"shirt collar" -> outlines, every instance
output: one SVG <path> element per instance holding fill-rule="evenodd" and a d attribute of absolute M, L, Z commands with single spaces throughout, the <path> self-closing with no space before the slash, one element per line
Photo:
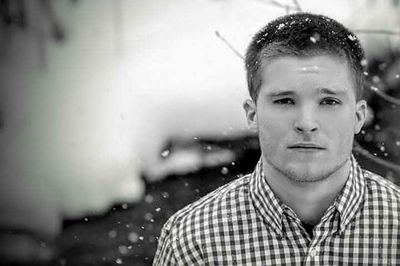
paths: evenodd
<path fill-rule="evenodd" d="M 250 182 L 250 196 L 257 211 L 270 226 L 275 230 L 278 235 L 282 236 L 282 215 L 286 206 L 276 197 L 268 184 L 265 176 L 263 172 L 262 161 L 262 156 L 256 166 L 252 174 Z M 351 155 L 350 160 L 351 163 L 349 176 L 343 188 L 336 198 L 333 206 L 336 208 L 340 215 L 340 232 L 342 232 L 358 211 L 362 202 L 364 197 L 365 183 L 364 177 L 361 169 L 353 155 Z"/>
<path fill-rule="evenodd" d="M 351 164 L 350 169 L 349 176 L 342 190 L 337 197 L 334 203 L 334 205 L 340 214 L 340 227 L 339 231 L 343 232 L 346 227 L 351 221 L 359 210 L 363 201 L 365 192 L 365 179 L 361 168 L 357 162 L 353 155 L 351 155 L 350 160 Z"/>
<path fill-rule="evenodd" d="M 277 199 L 269 186 L 263 173 L 262 160 L 262 156 L 257 164 L 253 173 L 250 180 L 250 196 L 252 200 L 256 210 L 263 218 L 265 222 L 269 224 L 275 230 L 278 235 L 282 236 L 282 221 L 283 205 L 279 199 Z"/>

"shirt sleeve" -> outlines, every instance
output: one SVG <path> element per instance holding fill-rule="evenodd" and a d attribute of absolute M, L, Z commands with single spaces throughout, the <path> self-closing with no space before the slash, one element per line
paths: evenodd
<path fill-rule="evenodd" d="M 173 266 L 178 265 L 178 264 L 174 256 L 171 238 L 172 238 L 170 228 L 170 224 L 168 223 L 166 224 L 165 224 L 162 230 L 157 249 L 153 262 L 153 266 L 165 266 L 163 265 Z"/>
<path fill-rule="evenodd" d="M 153 266 L 163 266 L 167 265 L 174 266 L 188 266 L 186 265 L 194 266 L 205 265 L 201 250 L 201 244 L 197 241 L 195 236 L 197 235 L 193 229 L 190 222 L 181 224 L 181 220 L 175 214 L 166 222 L 162 229 L 158 244 L 157 250 L 153 262 Z"/>

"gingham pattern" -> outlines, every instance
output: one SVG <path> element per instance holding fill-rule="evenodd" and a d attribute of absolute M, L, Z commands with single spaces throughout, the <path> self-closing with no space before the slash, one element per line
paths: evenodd
<path fill-rule="evenodd" d="M 336 199 L 333 205 L 328 208 L 320 222 L 314 229 L 314 236 L 312 240 L 302 226 L 295 213 L 276 198 L 267 183 L 262 171 L 261 159 L 253 173 L 236 180 L 218 189 L 174 214 L 163 227 L 153 265 L 327 265 L 400 265 L 400 190 L 395 185 L 375 174 L 361 169 L 355 159 L 351 156 L 351 169 L 349 177 L 343 189 Z"/>

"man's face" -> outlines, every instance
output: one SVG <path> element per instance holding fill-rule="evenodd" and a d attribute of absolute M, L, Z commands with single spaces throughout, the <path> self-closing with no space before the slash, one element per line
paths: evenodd
<path fill-rule="evenodd" d="M 245 101 L 244 106 L 250 127 L 258 131 L 261 149 L 263 156 L 264 164 L 267 164 L 294 181 L 307 182 L 313 182 L 325 179 L 341 167 L 350 156 L 354 135 L 359 132 L 364 122 L 366 114 L 366 101 L 356 101 L 354 83 L 351 72 L 344 59 L 326 55 L 299 58 L 288 56 L 278 58 L 268 62 L 261 73 L 262 82 L 256 104 L 250 100 Z"/>

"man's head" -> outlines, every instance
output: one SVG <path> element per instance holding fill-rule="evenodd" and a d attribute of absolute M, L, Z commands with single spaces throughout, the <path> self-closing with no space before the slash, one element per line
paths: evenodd
<path fill-rule="evenodd" d="M 276 58 L 284 56 L 306 57 L 324 54 L 335 56 L 341 58 L 346 61 L 350 68 L 353 75 L 357 99 L 361 99 L 363 87 L 364 78 L 362 62 L 364 53 L 356 36 L 341 24 L 334 20 L 325 16 L 306 13 L 299 13 L 281 17 L 269 23 L 254 36 L 247 50 L 245 61 L 245 65 L 247 73 L 248 88 L 252 99 L 256 102 L 260 86 L 262 82 L 260 74 L 268 62 Z"/>
<path fill-rule="evenodd" d="M 307 14 L 297 14 L 280 18 L 272 22 L 259 32 L 253 40 L 246 55 L 246 66 L 248 70 L 248 82 L 252 100 L 245 101 L 244 106 L 250 127 L 258 132 L 265 167 L 283 175 L 296 182 L 316 182 L 322 180 L 343 169 L 351 154 L 354 137 L 361 129 L 366 117 L 366 102 L 361 100 L 362 80 L 363 75 L 361 63 L 363 52 L 355 36 L 334 20 L 322 16 Z"/>

